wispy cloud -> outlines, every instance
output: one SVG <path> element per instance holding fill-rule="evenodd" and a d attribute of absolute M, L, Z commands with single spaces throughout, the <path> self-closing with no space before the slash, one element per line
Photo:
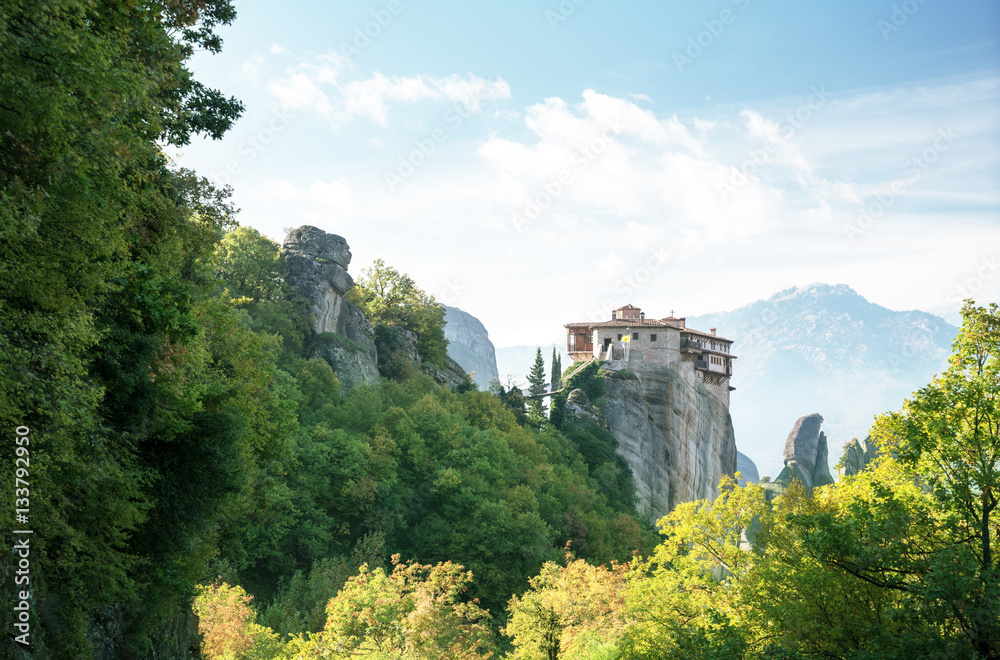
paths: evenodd
<path fill-rule="evenodd" d="M 622 300 L 614 284 L 645 260 L 652 246 L 670 256 L 643 286 L 629 293 L 635 304 L 651 301 L 693 314 L 750 302 L 771 291 L 813 281 L 844 281 L 878 300 L 898 300 L 899 307 L 947 308 L 946 272 L 963 272 L 963 246 L 995 243 L 1000 192 L 994 181 L 1000 166 L 1000 82 L 973 77 L 836 93 L 797 126 L 787 122 L 811 95 L 708 108 L 678 116 L 638 104 L 636 99 L 588 90 L 573 98 L 552 97 L 520 108 L 501 103 L 506 119 L 495 122 L 497 107 L 481 113 L 438 145 L 432 162 L 409 184 L 388 195 L 381 176 L 402 148 L 411 149 L 435 126 L 412 123 L 404 109 L 418 103 L 462 104 L 464 94 L 481 89 L 475 76 L 357 76 L 349 61 L 312 59 L 271 80 L 316 123 L 309 137 L 328 150 L 351 144 L 355 151 L 326 163 L 321 160 L 255 189 L 254 203 L 243 203 L 244 219 L 277 235 L 290 216 L 348 236 L 360 264 L 380 256 L 424 282 L 443 281 L 461 272 L 467 298 L 456 303 L 474 307 L 476 300 L 503 300 L 512 286 L 529 289 L 543 277 L 546 291 L 581 292 L 556 301 L 552 313 L 568 319 L 579 315 L 581 298 L 589 307 Z M 961 137 L 852 244 L 842 229 L 890 183 L 904 176 L 907 159 L 921 155 L 950 124 Z M 526 333 L 550 337 L 549 326 L 506 328 L 510 307 L 480 312 L 501 343 Z M 511 217 L 544 193 L 552 197 L 544 211 L 519 232 Z M 487 98 L 507 100 L 511 92 L 505 81 L 483 81 Z M 445 260 L 416 258 L 430 242 L 450 256 Z M 728 195 L 720 195 L 720 184 L 731 182 L 734 173 L 745 174 L 746 181 Z M 549 193 L 564 171 L 573 176 L 556 196 Z M 773 148 L 756 163 L 751 155 L 773 142 Z M 936 246 L 933 265 L 926 260 L 927 245 Z M 323 130 L 354 121 L 350 131 Z"/>
<path fill-rule="evenodd" d="M 443 101 L 460 104 L 470 112 L 480 112 L 482 101 L 505 99 L 510 97 L 510 85 L 502 79 L 488 80 L 472 74 L 464 78 L 454 74 L 443 78 L 422 75 L 408 76 L 387 76 L 377 70 L 367 78 L 351 79 L 345 73 L 352 68 L 351 59 L 336 53 L 328 53 L 301 62 L 268 81 L 268 90 L 284 106 L 295 109 L 309 109 L 338 129 L 361 117 L 366 117 L 383 127 L 388 122 L 392 106 L 396 104 L 410 105 L 425 101 Z"/>

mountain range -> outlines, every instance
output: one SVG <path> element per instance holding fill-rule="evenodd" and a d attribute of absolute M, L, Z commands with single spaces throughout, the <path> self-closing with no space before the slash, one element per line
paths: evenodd
<path fill-rule="evenodd" d="M 717 328 L 719 335 L 734 340 L 735 361 L 731 410 L 738 448 L 755 462 L 761 475 L 776 476 L 782 467 L 781 455 L 785 437 L 799 416 L 819 412 L 824 418 L 823 427 L 830 441 L 831 468 L 839 459 L 843 446 L 854 437 L 864 438 L 876 414 L 899 409 L 904 400 L 945 368 L 957 328 L 936 315 L 918 311 L 894 311 L 870 302 L 847 285 L 814 284 L 804 287 L 793 287 L 735 310 L 687 318 L 688 326 L 698 329 Z"/>

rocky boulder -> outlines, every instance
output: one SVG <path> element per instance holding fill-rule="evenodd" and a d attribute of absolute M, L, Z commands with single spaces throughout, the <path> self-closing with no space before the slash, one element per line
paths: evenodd
<path fill-rule="evenodd" d="M 353 280 L 346 270 L 352 257 L 346 239 L 311 226 L 302 226 L 290 231 L 284 241 L 281 252 L 288 269 L 287 282 L 296 287 L 299 294 L 309 302 L 314 336 L 310 344 L 310 356 L 325 359 L 336 372 L 345 392 L 361 384 L 377 384 L 380 380 L 377 367 L 378 357 L 374 341 L 374 329 L 362 312 L 342 296 L 353 286 Z"/>
<path fill-rule="evenodd" d="M 312 303 L 316 333 L 337 332 L 340 297 L 353 287 L 353 280 L 347 271 L 352 256 L 346 239 L 311 226 L 303 226 L 290 230 L 281 249 L 288 269 L 288 280 L 294 284 L 301 295 Z"/>

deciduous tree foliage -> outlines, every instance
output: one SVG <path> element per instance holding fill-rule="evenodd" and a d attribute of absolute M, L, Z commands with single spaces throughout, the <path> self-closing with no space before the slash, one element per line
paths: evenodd
<path fill-rule="evenodd" d="M 435 301 L 433 297 L 418 287 L 410 277 L 385 264 L 383 260 L 377 258 L 372 265 L 364 269 L 347 295 L 348 300 L 357 305 L 374 325 L 384 324 L 400 326 L 414 333 L 418 341 L 418 349 L 423 360 L 443 368 L 447 349 L 447 340 L 444 335 L 444 308 Z"/>
<path fill-rule="evenodd" d="M 516 650 L 512 657 L 529 659 L 540 658 L 547 660 L 593 658 L 613 649 L 622 635 L 626 623 L 624 577 L 627 565 L 615 563 L 602 566 L 594 566 L 567 553 L 565 565 L 547 562 L 539 573 L 529 580 L 530 589 L 520 596 L 513 596 L 508 603 L 509 619 L 503 633 L 513 639 Z"/>
<path fill-rule="evenodd" d="M 217 51 L 222 44 L 214 30 L 236 15 L 228 0 L 126 4 L 69 0 L 57 2 L 9 0 L 0 6 L 0 255 L 0 418 L 5 429 L 24 424 L 32 429 L 31 480 L 34 640 L 59 657 L 87 658 L 93 650 L 86 633 L 100 612 L 116 611 L 137 646 L 170 608 L 187 603 L 196 566 L 210 553 L 213 520 L 224 500 L 234 497 L 248 477 L 242 468 L 263 443 L 240 431 L 247 408 L 234 398 L 259 396 L 268 378 L 238 369 L 247 354 L 266 350 L 241 336 L 221 336 L 226 314 L 200 297 L 209 280 L 202 264 L 232 219 L 226 195 L 190 173 L 170 170 L 161 148 L 166 144 L 181 145 L 197 132 L 219 138 L 241 111 L 240 104 L 196 82 L 184 64 L 195 48 Z M 184 520 L 164 544 L 152 544 L 152 538 L 169 520 Z M 2 523 L 12 529 L 10 507 L 4 507 Z M 255 411 L 250 420 L 269 418 L 273 411 Z"/>
<path fill-rule="evenodd" d="M 461 598 L 472 578 L 472 574 L 449 562 L 427 565 L 401 563 L 398 555 L 393 557 L 393 569 L 390 574 L 380 567 L 370 572 L 365 565 L 328 604 L 326 624 L 323 631 L 308 641 L 296 640 L 292 645 L 294 652 L 309 657 L 321 657 L 332 653 L 336 657 L 386 658 L 391 657 L 419 660 L 437 660 L 441 658 L 453 658 L 457 660 L 476 660 L 492 656 L 493 637 L 486 622 L 490 616 L 474 602 L 463 602 Z"/>

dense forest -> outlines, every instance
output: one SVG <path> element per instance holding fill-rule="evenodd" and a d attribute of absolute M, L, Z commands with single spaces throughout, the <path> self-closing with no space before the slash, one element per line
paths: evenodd
<path fill-rule="evenodd" d="M 336 372 L 309 351 L 314 340 L 306 304 L 287 283 L 278 244 L 237 222 L 228 191 L 172 164 L 162 151 L 201 135 L 219 138 L 241 114 L 242 105 L 195 80 L 186 66 L 195 49 L 221 50 L 216 29 L 235 20 L 229 0 L 133 3 L 3 0 L 0 27 L 0 416 L 6 433 L 1 523 L 6 530 L 30 528 L 30 582 L 15 582 L 21 554 L 6 552 L 2 560 L 3 657 L 212 658 L 996 658 L 1000 657 L 1000 528 L 996 510 L 1000 483 L 1000 309 L 967 301 L 949 369 L 872 427 L 880 457 L 862 473 L 810 492 L 794 484 L 782 493 L 725 480 L 718 500 L 680 505 L 654 529 L 636 515 L 634 483 L 605 429 L 563 419 L 564 396 L 554 401 L 550 418 L 518 392 L 442 387 L 412 364 L 380 363 L 382 383 L 342 392 Z M 388 341 L 387 326 L 410 329 L 428 363 L 444 359 L 442 309 L 407 276 L 378 261 L 362 274 L 350 296 L 376 326 L 376 341 Z M 599 404 L 597 364 L 566 374 Z"/>

